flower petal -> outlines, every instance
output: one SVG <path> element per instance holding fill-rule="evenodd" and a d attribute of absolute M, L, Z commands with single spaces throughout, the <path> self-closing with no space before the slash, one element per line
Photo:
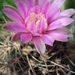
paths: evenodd
<path fill-rule="evenodd" d="M 52 31 L 49 32 L 51 33 L 47 33 L 55 39 L 55 40 L 64 42 L 69 40 L 67 39 L 68 35 L 72 34 L 65 28 L 59 28 L 57 29 L 56 29 Z"/>
<path fill-rule="evenodd" d="M 9 22 L 5 24 L 3 28 L 4 29 L 11 32 L 27 32 L 27 31 L 24 25 L 21 24 L 16 22 Z"/>
<path fill-rule="evenodd" d="M 70 18 L 66 17 L 62 18 L 60 18 L 57 20 L 61 22 L 63 26 L 66 26 L 73 22 L 74 20 Z"/>
<path fill-rule="evenodd" d="M 22 33 L 18 33 L 14 35 L 13 40 L 14 41 L 19 41 L 20 39 L 21 34 L 24 34 Z"/>
<path fill-rule="evenodd" d="M 21 1 L 23 1 L 25 4 L 25 0 L 14 0 L 15 3 L 18 7 L 18 2 Z"/>
<path fill-rule="evenodd" d="M 30 40 L 31 42 L 32 36 L 31 34 L 21 34 L 20 38 L 21 38 L 22 43 L 28 43 Z"/>
<path fill-rule="evenodd" d="M 35 27 L 35 22 L 33 21 L 30 25 L 26 25 L 26 26 L 30 33 L 34 36 L 40 36 L 39 32 L 38 34 L 37 32 L 37 28 L 35 28 L 36 26 Z"/>
<path fill-rule="evenodd" d="M 41 37 L 34 37 L 32 40 L 38 52 L 42 55 L 43 55 L 46 49 L 44 42 L 39 38 Z"/>
<path fill-rule="evenodd" d="M 15 11 L 15 12 L 19 13 L 17 9 L 14 7 L 10 5 L 5 5 L 4 8 L 9 8 Z"/>
<path fill-rule="evenodd" d="M 66 9 L 68 10 L 64 10 L 64 11 L 60 13 L 60 16 L 68 17 L 72 16 L 75 12 L 75 9 Z"/>
<path fill-rule="evenodd" d="M 44 3 L 41 9 L 42 9 L 41 12 L 46 15 L 47 11 L 49 10 L 50 4 L 51 3 L 48 2 Z"/>
<path fill-rule="evenodd" d="M 29 30 L 35 31 L 35 22 L 33 21 L 29 27 L 28 25 Z"/>
<path fill-rule="evenodd" d="M 57 34 L 55 33 L 54 35 L 54 33 L 50 36 L 54 36 L 54 38 L 55 40 L 65 42 L 69 40 L 67 38 L 66 35 L 62 34 Z"/>
<path fill-rule="evenodd" d="M 33 13 L 34 12 L 36 14 L 40 13 L 40 7 L 38 6 L 34 6 L 36 7 L 31 8 L 29 12 L 29 13 Z"/>
<path fill-rule="evenodd" d="M 29 9 L 35 5 L 35 0 L 14 0 L 18 8 L 18 2 L 21 1 L 26 4 L 27 8 Z"/>
<path fill-rule="evenodd" d="M 60 8 L 63 4 L 65 0 L 53 0 L 50 2 L 51 4 L 48 11 L 47 10 L 47 15 L 50 13 L 54 12 L 58 9 L 60 9 Z"/>
<path fill-rule="evenodd" d="M 51 31 L 51 33 L 55 33 L 68 35 L 72 33 L 67 29 L 65 28 L 58 28 L 56 29 Z"/>
<path fill-rule="evenodd" d="M 35 32 L 32 30 L 30 30 L 31 34 L 34 36 L 40 36 L 40 34 L 36 32 Z"/>
<path fill-rule="evenodd" d="M 52 33 L 54 34 L 50 34 L 55 40 L 64 42 L 68 41 L 68 40 L 66 36 L 67 35 L 61 34 L 54 33 L 56 34 Z"/>
<path fill-rule="evenodd" d="M 40 20 L 40 21 L 37 28 L 39 30 L 36 30 L 40 33 L 42 33 L 46 30 L 47 26 L 43 20 Z"/>
<path fill-rule="evenodd" d="M 59 21 L 55 21 L 53 22 L 48 26 L 48 30 L 53 30 L 54 29 L 63 27 L 64 26 L 60 24 L 63 24 Z"/>
<path fill-rule="evenodd" d="M 23 22 L 22 18 L 20 16 L 17 12 L 12 9 L 8 8 L 4 8 L 3 11 L 9 18 L 15 21 L 19 22 Z"/>
<path fill-rule="evenodd" d="M 35 5 L 39 5 L 41 8 L 43 4 L 47 2 L 49 2 L 49 0 L 35 0 Z"/>
<path fill-rule="evenodd" d="M 29 9 L 35 5 L 35 0 L 25 0 L 25 2 L 27 5 L 28 9 Z"/>
<path fill-rule="evenodd" d="M 3 27 L 3 29 L 4 29 L 11 32 L 18 32 L 13 28 L 13 24 L 15 23 L 11 22 L 6 23 Z"/>
<path fill-rule="evenodd" d="M 47 16 L 47 19 L 50 24 L 52 21 L 53 21 L 59 16 L 60 12 L 60 8 L 56 8 L 55 10 L 55 7 L 54 10 L 49 11 L 51 12 L 48 12 L 46 16 Z"/>
<path fill-rule="evenodd" d="M 14 22 L 14 24 L 12 25 L 14 29 L 18 32 L 27 32 L 27 30 L 23 24 L 22 23 Z"/>
<path fill-rule="evenodd" d="M 20 13 L 23 18 L 24 20 L 27 14 L 27 8 L 24 2 L 22 1 L 18 1 L 17 6 L 18 4 L 18 9 Z"/>
<path fill-rule="evenodd" d="M 47 34 L 45 34 L 41 36 L 41 38 L 45 44 L 47 44 L 51 46 L 53 46 L 54 38 Z"/>
<path fill-rule="evenodd" d="M 51 7 L 59 7 L 60 8 L 63 4 L 65 1 L 66 0 L 54 0 L 53 2 L 52 0 Z"/>

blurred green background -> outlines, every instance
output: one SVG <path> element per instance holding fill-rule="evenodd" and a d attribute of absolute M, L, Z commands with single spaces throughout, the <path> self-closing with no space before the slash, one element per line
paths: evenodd
<path fill-rule="evenodd" d="M 15 6 L 14 0 L 0 0 L 0 34 L 3 34 L 7 32 L 3 30 L 2 27 L 5 21 L 4 20 L 4 19 L 9 20 L 9 19 L 2 11 L 2 10 L 4 7 L 2 6 L 6 5 L 10 5 Z"/>
<path fill-rule="evenodd" d="M 11 5 L 15 6 L 14 0 L 0 0 L 0 23 L 3 23 L 3 15 L 6 19 L 7 18 L 2 11 L 2 10 L 4 7 L 2 6 L 7 5 Z"/>

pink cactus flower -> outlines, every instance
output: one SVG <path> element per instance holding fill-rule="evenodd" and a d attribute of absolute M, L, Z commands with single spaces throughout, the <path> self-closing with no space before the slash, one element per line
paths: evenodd
<path fill-rule="evenodd" d="M 74 21 L 70 16 L 74 14 L 75 10 L 73 9 L 68 9 L 62 12 L 61 11 L 61 7 L 63 4 L 65 0 L 14 0 L 17 7 L 17 8 L 8 5 L 4 6 L 3 12 L 11 19 L 15 21 L 11 22 L 7 22 L 4 26 L 3 28 L 8 31 L 16 33 L 15 34 L 13 38 L 13 41 L 19 41 L 19 40 L 23 42 L 24 43 L 29 43 L 27 42 L 32 41 L 34 44 L 38 52 L 42 55 L 43 55 L 46 49 L 45 44 L 52 46 L 53 46 L 54 41 L 57 40 L 55 41 L 60 41 L 64 42 L 68 41 L 68 37 L 70 37 L 73 35 L 64 27 L 66 26 L 73 22 Z"/>

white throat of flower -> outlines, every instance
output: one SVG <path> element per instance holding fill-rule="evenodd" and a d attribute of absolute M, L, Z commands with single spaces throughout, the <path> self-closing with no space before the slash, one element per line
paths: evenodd
<path fill-rule="evenodd" d="M 39 23 L 42 19 L 43 20 L 45 24 L 45 29 L 46 29 L 48 25 L 47 26 L 47 22 L 45 16 L 41 13 L 38 14 L 32 13 L 30 15 L 26 17 L 25 22 L 27 25 L 26 25 L 28 30 L 30 30 L 31 25 L 34 23 L 35 27 L 34 31 L 37 32 Z"/>

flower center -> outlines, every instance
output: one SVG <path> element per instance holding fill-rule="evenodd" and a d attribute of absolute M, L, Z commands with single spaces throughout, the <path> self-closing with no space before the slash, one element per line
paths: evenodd
<path fill-rule="evenodd" d="M 32 13 L 30 15 L 30 19 L 31 23 L 33 21 L 35 21 L 35 24 L 38 24 L 36 23 L 42 19 L 45 20 L 44 15 L 40 14 L 42 13 L 38 14 Z"/>
<path fill-rule="evenodd" d="M 35 27 L 34 31 L 37 31 L 38 30 L 38 26 L 40 21 L 43 20 L 45 24 L 45 28 L 47 28 L 47 22 L 45 16 L 41 13 L 38 14 L 32 13 L 25 19 L 26 26 L 27 24 L 27 28 L 29 31 L 31 27 L 34 22 Z"/>

